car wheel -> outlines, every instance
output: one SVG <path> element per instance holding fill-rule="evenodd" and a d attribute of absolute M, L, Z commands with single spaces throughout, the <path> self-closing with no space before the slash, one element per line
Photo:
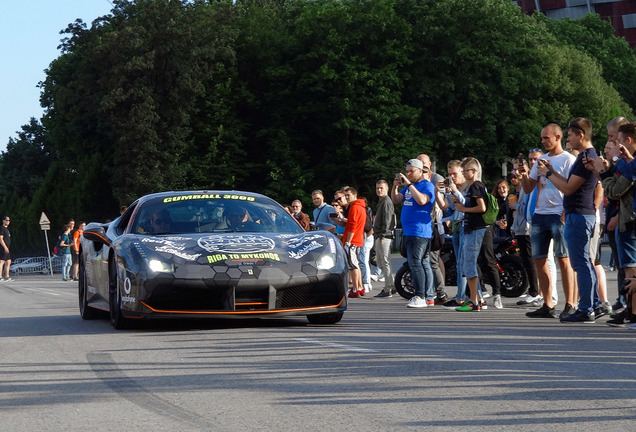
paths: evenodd
<path fill-rule="evenodd" d="M 307 315 L 307 318 L 310 324 L 334 324 L 339 323 L 343 316 L 343 312 L 338 312 L 334 313 L 319 314 L 311 315 Z"/>
<path fill-rule="evenodd" d="M 96 319 L 101 317 L 102 315 L 101 311 L 95 309 L 89 306 L 87 300 L 87 289 L 86 274 L 84 260 L 80 256 L 79 269 L 79 276 L 78 289 L 79 305 L 80 313 L 81 317 L 85 320 L 91 320 Z"/>
<path fill-rule="evenodd" d="M 410 269 L 407 263 L 404 263 L 400 269 L 396 273 L 394 282 L 396 291 L 405 299 L 409 300 L 415 295 L 415 291 L 413 286 Z"/>
<path fill-rule="evenodd" d="M 116 257 L 113 257 L 109 265 L 109 298 L 110 320 L 112 326 L 116 329 L 124 329 L 128 327 L 129 320 L 124 317 L 121 308 L 121 288 L 117 272 Z"/>

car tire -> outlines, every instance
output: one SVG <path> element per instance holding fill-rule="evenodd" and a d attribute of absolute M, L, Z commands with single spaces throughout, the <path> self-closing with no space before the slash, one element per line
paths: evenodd
<path fill-rule="evenodd" d="M 116 257 L 114 255 L 109 264 L 109 298 L 110 320 L 111 324 L 114 328 L 119 330 L 129 328 L 129 320 L 124 317 L 121 308 L 121 288 L 117 271 Z"/>
<path fill-rule="evenodd" d="M 311 315 L 307 315 L 307 318 L 310 324 L 320 324 L 331 325 L 340 322 L 343 316 L 343 312 L 336 312 L 334 313 L 319 314 Z"/>

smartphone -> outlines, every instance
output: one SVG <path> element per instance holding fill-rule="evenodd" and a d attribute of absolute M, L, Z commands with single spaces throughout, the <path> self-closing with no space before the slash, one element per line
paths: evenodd
<path fill-rule="evenodd" d="M 448 186 L 450 186 L 453 182 L 452 178 L 450 176 L 448 177 L 444 180 L 444 184 Z"/>
<path fill-rule="evenodd" d="M 519 153 L 517 157 L 517 163 L 519 163 L 521 165 L 525 164 L 524 163 L 523 153 Z"/>
<path fill-rule="evenodd" d="M 329 212 L 328 215 L 330 218 L 336 218 L 338 217 L 338 213 L 334 212 Z"/>
<path fill-rule="evenodd" d="M 404 184 L 403 180 L 400 173 L 396 173 L 395 177 L 398 182 L 402 184 Z"/>

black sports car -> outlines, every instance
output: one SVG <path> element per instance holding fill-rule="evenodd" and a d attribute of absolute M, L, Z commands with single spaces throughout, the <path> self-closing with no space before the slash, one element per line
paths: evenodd
<path fill-rule="evenodd" d="M 114 328 L 124 328 L 135 318 L 193 317 L 245 317 L 295 315 L 307 316 L 310 323 L 331 324 L 339 322 L 346 308 L 347 270 L 342 248 L 337 238 L 328 231 L 304 231 L 295 219 L 278 203 L 264 195 L 234 191 L 196 191 L 192 192 L 166 192 L 144 196 L 133 203 L 122 216 L 107 224 L 91 223 L 84 230 L 80 246 L 79 303 L 80 313 L 83 319 L 101 318 L 108 311 Z"/>

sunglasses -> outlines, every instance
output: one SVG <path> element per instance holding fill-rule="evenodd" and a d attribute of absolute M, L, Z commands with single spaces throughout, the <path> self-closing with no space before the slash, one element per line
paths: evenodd
<path fill-rule="evenodd" d="M 542 149 L 538 148 L 532 148 L 534 149 L 530 149 L 529 152 L 530 153 L 538 152 L 542 152 Z"/>
<path fill-rule="evenodd" d="M 568 129 L 572 128 L 577 129 L 583 133 L 583 135 L 585 135 L 585 131 L 577 124 L 573 122 L 569 122 L 567 126 Z"/>
<path fill-rule="evenodd" d="M 476 169 L 465 169 L 461 171 L 464 173 L 466 173 L 472 171 L 476 171 Z"/>

